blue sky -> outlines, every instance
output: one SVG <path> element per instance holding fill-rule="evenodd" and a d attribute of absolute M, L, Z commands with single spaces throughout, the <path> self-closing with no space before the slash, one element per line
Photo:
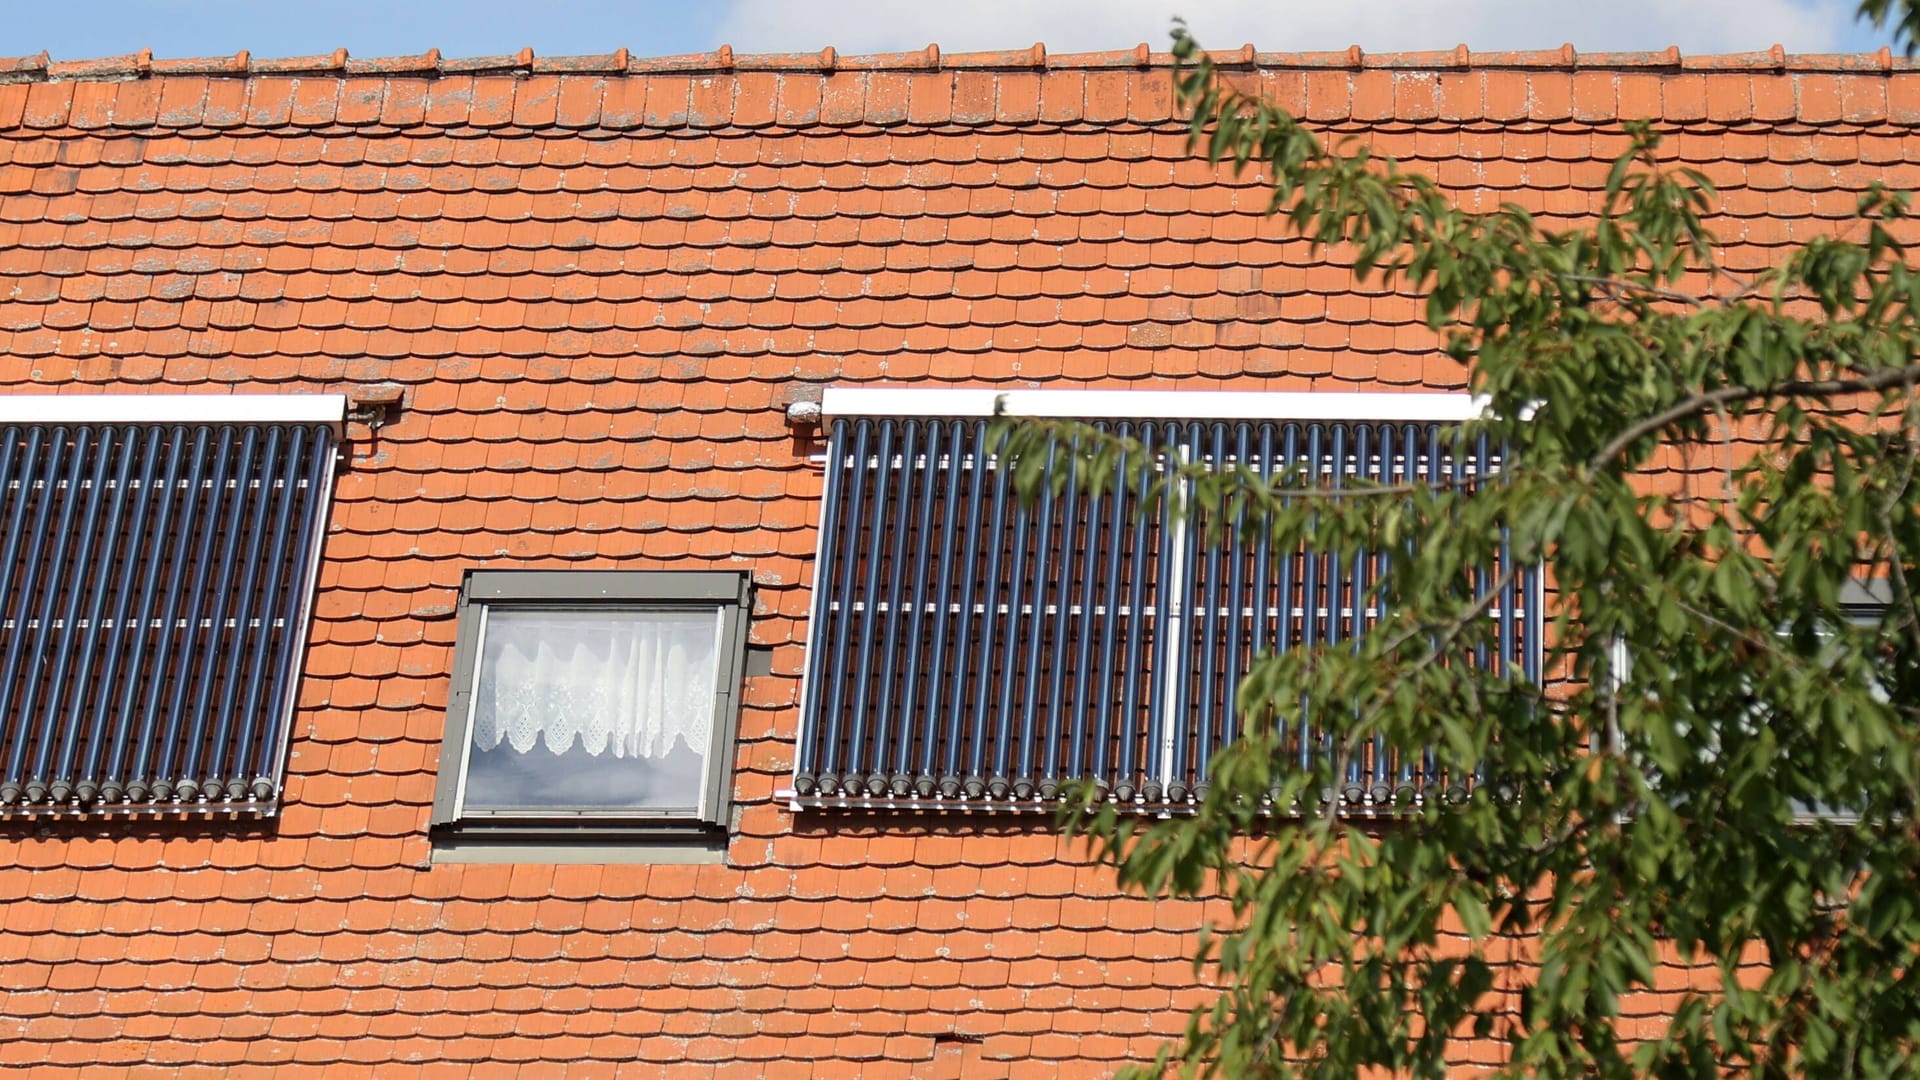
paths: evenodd
<path fill-rule="evenodd" d="M 1203 41 L 1227 48 L 1250 40 L 1263 50 L 1342 48 L 1355 42 L 1370 50 L 1450 48 L 1461 41 L 1478 50 L 1553 47 L 1569 41 L 1585 51 L 1679 47 L 1690 53 L 1767 48 L 1776 41 L 1797 52 L 1878 48 L 1883 38 L 1853 23 L 1853 0 L 1383 0 L 858 0 L 176 0 L 29 0 L 12 4 L 0 30 L 0 55 L 27 55 L 46 49 L 57 59 L 76 59 L 152 49 L 157 57 L 221 55 L 247 49 L 257 56 L 306 55 L 343 47 L 360 57 L 419 53 L 436 46 L 448 57 L 511 53 L 530 45 L 539 55 L 601 54 L 625 46 L 638 56 L 705 51 L 727 42 L 740 51 L 800 51 L 832 44 L 845 53 L 918 49 L 935 40 L 947 51 L 1024 47 L 1043 40 L 1054 52 L 1127 47 L 1141 41 L 1163 44 L 1170 15 L 1184 14 Z"/>

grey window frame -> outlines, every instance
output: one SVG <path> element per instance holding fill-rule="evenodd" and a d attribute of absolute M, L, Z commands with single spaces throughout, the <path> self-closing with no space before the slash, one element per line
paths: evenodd
<path fill-rule="evenodd" d="M 1839 596 L 1839 605 L 1848 616 L 1855 621 L 1876 620 L 1884 616 L 1893 601 L 1893 592 L 1890 581 L 1883 578 L 1853 578 L 1843 583 Z"/>
<path fill-rule="evenodd" d="M 1843 583 L 1838 598 L 1838 605 L 1847 621 L 1856 624 L 1876 623 L 1884 617 L 1893 601 L 1892 582 L 1883 578 L 1852 578 Z M 1844 825 L 1858 825 L 1860 818 L 1856 811 L 1817 804 L 1807 805 L 1796 800 L 1795 822 L 1799 824 L 1826 823 Z"/>
<path fill-rule="evenodd" d="M 1893 602 L 1892 582 L 1882 578 L 1851 578 L 1842 583 L 1837 600 L 1842 614 L 1848 621 L 1858 624 L 1879 621 Z M 1806 825 L 1822 823 L 1857 824 L 1860 817 L 1851 810 L 1802 803 L 1796 799 L 1793 819 L 1796 824 Z M 1609 676 L 1615 689 L 1624 684 L 1632 670 L 1632 656 L 1622 640 L 1616 639 L 1611 646 L 1610 663 L 1614 665 L 1616 673 Z M 1606 740 L 1594 743 L 1596 748 L 1621 745 L 1619 731 L 1609 731 Z"/>
<path fill-rule="evenodd" d="M 731 820 L 735 751 L 751 598 L 751 576 L 743 571 L 589 570 L 557 569 L 502 570 L 470 569 L 465 573 L 456 612 L 457 632 L 444 735 L 430 824 L 437 846 L 460 846 L 460 841 L 502 842 L 538 851 L 543 845 L 593 844 L 629 840 L 708 842 L 723 834 Z M 722 619 L 704 814 L 697 817 L 653 815 L 583 808 L 536 816 L 458 814 L 457 799 L 464 773 L 483 611 L 500 608 L 584 610 L 600 607 L 717 609 Z"/>

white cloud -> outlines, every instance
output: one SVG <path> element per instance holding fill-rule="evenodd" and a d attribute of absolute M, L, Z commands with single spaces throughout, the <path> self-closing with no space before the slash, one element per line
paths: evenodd
<path fill-rule="evenodd" d="M 1184 15 L 1202 43 L 1223 50 L 1251 41 L 1262 51 L 1340 50 L 1356 42 L 1369 51 L 1448 49 L 1461 42 L 1478 51 L 1553 48 L 1570 41 L 1581 51 L 1656 50 L 1677 44 L 1687 54 L 1765 49 L 1778 42 L 1790 52 L 1828 52 L 1841 44 L 1851 22 L 1852 0 L 944 0 L 736 0 L 727 14 L 720 37 L 742 52 L 813 51 L 830 44 L 845 54 L 914 50 L 936 41 L 947 52 L 1023 48 L 1039 41 L 1055 52 L 1128 48 L 1145 41 L 1162 50 L 1173 14 Z"/>

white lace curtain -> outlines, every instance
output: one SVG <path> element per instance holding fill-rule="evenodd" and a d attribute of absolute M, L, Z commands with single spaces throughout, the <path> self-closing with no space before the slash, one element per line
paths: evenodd
<path fill-rule="evenodd" d="M 704 757 L 708 751 L 714 707 L 717 612 L 619 612 L 571 614 L 497 611 L 491 615 L 473 713 L 473 746 L 486 752 L 505 742 L 520 754 L 539 748 L 562 754 L 578 744 L 590 755 L 656 759 L 666 756 L 679 744 Z"/>

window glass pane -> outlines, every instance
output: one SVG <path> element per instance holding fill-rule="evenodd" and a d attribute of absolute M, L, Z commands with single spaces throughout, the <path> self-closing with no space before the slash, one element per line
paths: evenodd
<path fill-rule="evenodd" d="M 720 613 L 716 610 L 566 612 L 496 608 L 489 612 L 474 700 L 464 801 L 466 808 L 482 810 L 539 809 L 640 810 L 652 813 L 697 813 L 701 807 L 712 736 Z"/>

